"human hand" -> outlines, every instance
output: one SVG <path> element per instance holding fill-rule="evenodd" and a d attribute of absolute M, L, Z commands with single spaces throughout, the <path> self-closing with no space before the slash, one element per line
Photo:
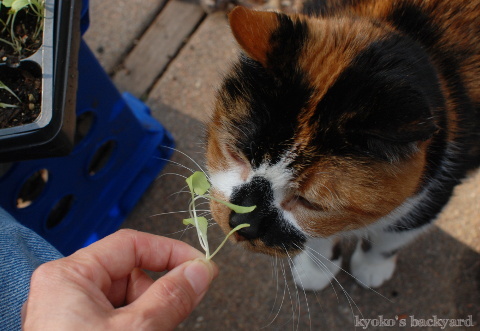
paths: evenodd
<path fill-rule="evenodd" d="M 185 243 L 175 240 L 132 230 L 121 230 L 67 257 L 41 265 L 32 275 L 30 293 L 22 311 L 22 327 L 27 330 L 172 330 L 191 313 L 204 296 L 211 282 L 219 274 L 215 263 L 206 261 L 202 253 Z M 158 272 L 170 270 L 166 275 L 154 281 L 141 269 L 145 269 Z"/>

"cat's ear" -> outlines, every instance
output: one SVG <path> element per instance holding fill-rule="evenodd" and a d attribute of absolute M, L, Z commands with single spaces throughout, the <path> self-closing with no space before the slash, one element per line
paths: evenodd
<path fill-rule="evenodd" d="M 229 20 L 232 32 L 236 40 L 249 57 L 259 62 L 265 67 L 267 63 L 267 55 L 270 49 L 270 38 L 273 32 L 279 27 L 278 14 L 273 12 L 264 12 L 247 9 L 243 7 L 235 7 L 229 15 Z"/>

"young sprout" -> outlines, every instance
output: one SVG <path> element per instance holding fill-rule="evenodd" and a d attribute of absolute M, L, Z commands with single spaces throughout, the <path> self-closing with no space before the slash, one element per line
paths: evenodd
<path fill-rule="evenodd" d="M 7 20 L 6 22 L 1 22 L 4 26 L 2 32 L 6 30 L 9 26 L 9 31 L 11 38 L 11 43 L 2 38 L 1 41 L 11 46 L 17 53 L 21 52 L 24 40 L 15 36 L 15 30 L 14 25 L 17 14 L 19 11 L 28 7 L 30 8 L 37 17 L 37 23 L 35 27 L 35 30 L 32 36 L 32 40 L 37 40 L 40 34 L 43 29 L 43 15 L 45 7 L 44 0 L 4 0 L 0 2 L 2 6 L 9 8 Z"/>
<path fill-rule="evenodd" d="M 0 89 L 3 89 L 7 91 L 17 99 L 21 102 L 20 98 L 5 84 L 1 81 L 0 82 Z M 0 107 L 3 108 L 16 108 L 19 106 L 3 103 L 0 102 Z"/>
<path fill-rule="evenodd" d="M 195 203 L 197 199 L 204 198 L 216 201 L 225 205 L 237 213 L 247 213 L 253 211 L 257 206 L 248 206 L 250 207 L 239 206 L 216 198 L 208 194 L 207 193 L 211 186 L 206 176 L 203 172 L 197 171 L 189 177 L 186 180 L 191 193 L 192 198 L 189 207 L 190 218 L 182 220 L 184 225 L 192 225 L 196 228 L 200 244 L 206 253 L 206 259 L 209 260 L 214 257 L 224 245 L 229 237 L 234 233 L 243 228 L 251 226 L 246 223 L 239 225 L 230 231 L 222 242 L 214 252 L 213 254 L 210 254 L 210 249 L 208 243 L 207 236 L 208 222 L 205 217 L 198 217 Z"/>

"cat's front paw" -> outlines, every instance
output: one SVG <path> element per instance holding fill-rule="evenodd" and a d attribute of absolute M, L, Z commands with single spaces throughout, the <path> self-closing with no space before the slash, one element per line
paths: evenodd
<path fill-rule="evenodd" d="M 294 270 L 293 272 L 294 280 L 297 286 L 307 291 L 318 291 L 323 289 L 329 285 L 331 281 L 339 271 L 341 267 L 342 258 L 332 261 L 315 261 L 306 253 L 301 253 L 294 258 Z"/>
<path fill-rule="evenodd" d="M 376 256 L 363 252 L 359 246 L 352 256 L 350 265 L 352 274 L 360 285 L 366 288 L 375 288 L 381 286 L 383 283 L 391 278 L 395 269 L 396 263 L 396 255 L 386 258 L 380 256 Z"/>

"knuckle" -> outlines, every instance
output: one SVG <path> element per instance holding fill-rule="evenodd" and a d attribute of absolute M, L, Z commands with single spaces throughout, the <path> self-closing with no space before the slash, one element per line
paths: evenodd
<path fill-rule="evenodd" d="M 115 235 L 120 237 L 124 237 L 131 238 L 135 237 L 137 233 L 137 231 L 130 229 L 121 229 L 117 231 L 116 231 Z"/>
<path fill-rule="evenodd" d="M 59 262 L 57 261 L 52 261 L 40 265 L 40 266 L 36 268 L 32 274 L 31 279 L 31 284 L 33 285 L 38 284 L 42 284 L 46 282 L 48 283 L 50 280 L 58 277 L 61 276 L 61 271 L 59 267 Z"/>

